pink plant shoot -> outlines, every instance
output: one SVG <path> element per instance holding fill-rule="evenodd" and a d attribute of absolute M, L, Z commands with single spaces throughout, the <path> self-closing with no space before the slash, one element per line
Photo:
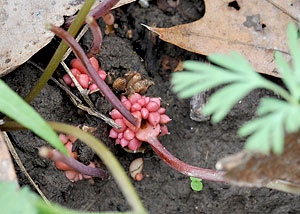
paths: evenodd
<path fill-rule="evenodd" d="M 125 118 L 122 115 L 118 110 L 114 109 L 111 111 L 110 115 L 121 128 L 120 130 L 113 128 L 110 132 L 109 137 L 114 138 L 116 144 L 119 144 L 123 147 L 127 147 L 132 150 L 135 151 L 141 147 L 143 139 L 143 137 L 136 134 L 148 123 L 152 125 L 157 131 L 157 136 L 160 135 L 161 136 L 169 133 L 166 124 L 172 120 L 165 114 L 166 109 L 161 106 L 161 102 L 160 98 L 154 97 L 141 96 L 140 94 L 134 93 L 127 98 L 124 96 L 121 97 L 121 101 L 123 104 L 132 114 L 137 120 L 137 125 L 135 126 L 133 125 Z"/>

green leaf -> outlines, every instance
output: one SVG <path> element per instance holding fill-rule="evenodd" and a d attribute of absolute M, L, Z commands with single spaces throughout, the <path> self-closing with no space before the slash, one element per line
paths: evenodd
<path fill-rule="evenodd" d="M 284 101 L 273 98 L 263 98 L 258 108 L 257 112 L 260 117 L 248 122 L 241 127 L 238 132 L 240 136 L 244 136 L 251 135 L 246 142 L 245 149 L 253 151 L 257 151 L 262 152 L 268 154 L 271 148 L 275 154 L 280 154 L 283 152 L 284 144 L 284 130 L 291 132 L 297 131 L 300 127 L 300 107 L 297 105 L 292 105 Z"/>
<path fill-rule="evenodd" d="M 190 177 L 191 183 L 191 188 L 195 191 L 201 191 L 203 187 L 202 180 L 203 179 L 198 178 Z"/>
<path fill-rule="evenodd" d="M 0 111 L 16 121 L 25 127 L 31 130 L 36 134 L 42 138 L 47 141 L 54 147 L 62 152 L 66 155 L 70 156 L 69 155 L 66 149 L 63 144 L 59 139 L 57 135 L 38 113 L 17 94 L 12 90 L 0 79 Z"/>
<path fill-rule="evenodd" d="M 25 187 L 21 189 L 17 189 L 17 185 L 13 182 L 10 183 L 6 183 L 0 182 L 0 201 L 1 213 L 10 214 L 34 214 L 38 213 L 36 207 L 35 208 L 35 203 L 38 198 L 34 193 L 30 192 L 29 188 Z"/>

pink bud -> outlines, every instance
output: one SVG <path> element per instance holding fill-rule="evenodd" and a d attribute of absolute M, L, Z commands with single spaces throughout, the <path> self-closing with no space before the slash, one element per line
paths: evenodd
<path fill-rule="evenodd" d="M 165 135 L 169 133 L 168 130 L 167 126 L 165 125 L 161 125 L 160 130 L 160 135 L 158 136 L 162 136 Z"/>
<path fill-rule="evenodd" d="M 147 105 L 149 103 L 150 99 L 150 97 L 145 97 L 144 101 L 145 99 L 145 105 Z"/>
<path fill-rule="evenodd" d="M 83 175 L 80 173 L 78 173 L 78 180 L 83 180 Z"/>
<path fill-rule="evenodd" d="M 166 124 L 172 120 L 169 118 L 170 117 L 165 114 L 162 114 L 160 117 L 160 123 L 162 124 Z"/>
<path fill-rule="evenodd" d="M 77 79 L 79 83 L 82 87 L 82 88 L 87 89 L 89 86 L 89 78 L 87 74 L 80 74 Z"/>
<path fill-rule="evenodd" d="M 122 95 L 121 100 L 122 103 L 128 100 L 124 95 L 123 97 Z"/>
<path fill-rule="evenodd" d="M 141 111 L 141 115 L 143 119 L 147 119 L 149 115 L 149 112 L 147 108 L 142 108 Z"/>
<path fill-rule="evenodd" d="M 70 86 L 73 87 L 75 87 L 75 84 L 72 82 Z"/>
<path fill-rule="evenodd" d="M 126 101 L 122 102 L 123 104 L 127 109 L 128 110 L 130 111 L 132 103 L 131 105 L 131 102 L 128 100 L 124 100 Z"/>
<path fill-rule="evenodd" d="M 113 129 L 111 129 L 109 135 L 110 138 L 117 138 L 118 137 L 118 133 Z"/>
<path fill-rule="evenodd" d="M 77 172 L 73 170 L 67 170 L 66 172 L 65 170 L 65 174 L 68 179 L 72 181 L 75 181 L 75 179 L 77 176 L 78 172 Z"/>
<path fill-rule="evenodd" d="M 118 139 L 122 139 L 123 137 L 123 132 L 122 132 L 118 134 Z"/>
<path fill-rule="evenodd" d="M 158 97 L 152 97 L 154 98 L 150 98 L 150 101 L 156 102 L 160 107 L 161 103 L 161 99 Z"/>
<path fill-rule="evenodd" d="M 66 73 L 63 77 L 64 82 L 68 85 L 69 85 L 73 82 L 72 81 L 71 77 L 67 74 Z"/>
<path fill-rule="evenodd" d="M 136 138 L 141 141 L 147 142 L 155 137 L 157 137 L 159 135 L 160 131 L 160 126 L 158 123 L 155 127 L 151 125 L 151 124 L 147 122 L 143 127 L 143 129 L 138 129 L 136 133 Z"/>
<path fill-rule="evenodd" d="M 122 119 L 123 117 L 123 116 L 117 109 L 113 109 L 110 113 L 110 117 L 111 115 L 112 119 L 116 120 L 114 119 Z"/>
<path fill-rule="evenodd" d="M 158 110 L 160 106 L 155 102 L 151 101 L 147 104 L 146 108 L 150 111 L 148 112 L 154 112 Z"/>
<path fill-rule="evenodd" d="M 127 128 L 123 135 L 125 139 L 129 141 L 133 139 L 135 137 L 135 133 L 131 130 L 128 128 Z"/>
<path fill-rule="evenodd" d="M 91 64 L 92 64 L 96 71 L 100 70 L 99 69 L 99 65 L 98 61 L 95 57 L 91 57 L 89 60 Z"/>
<path fill-rule="evenodd" d="M 113 128 L 116 132 L 121 133 L 119 132 L 124 132 L 126 129 L 127 128 L 123 120 L 121 119 L 116 119 L 115 122 L 117 124 L 122 127 L 120 128 L 122 129 L 117 130 L 119 129 Z"/>
<path fill-rule="evenodd" d="M 141 110 L 141 105 L 139 103 L 135 103 L 131 106 L 131 110 L 132 112 Z"/>
<path fill-rule="evenodd" d="M 107 75 L 105 71 L 104 70 L 100 70 L 96 73 L 98 73 L 102 80 L 105 80 Z"/>
<path fill-rule="evenodd" d="M 93 84 L 89 86 L 89 90 L 92 91 L 94 91 L 98 89 L 98 87 L 94 82 Z"/>
<path fill-rule="evenodd" d="M 120 145 L 123 147 L 127 146 L 129 142 L 129 141 L 123 138 L 121 139 L 120 140 Z"/>
<path fill-rule="evenodd" d="M 157 112 L 161 114 L 164 114 L 166 110 L 165 108 L 160 107 Z"/>
<path fill-rule="evenodd" d="M 138 103 L 143 107 L 145 104 L 145 99 L 143 98 L 140 99 L 136 102 Z"/>
<path fill-rule="evenodd" d="M 151 125 L 156 126 L 158 123 L 159 125 L 160 120 L 160 116 L 161 117 L 159 113 L 157 112 L 150 112 L 148 118 L 148 120 Z"/>
<path fill-rule="evenodd" d="M 133 93 L 135 94 L 131 94 L 128 99 L 132 104 L 133 104 L 139 100 L 140 98 L 141 100 L 141 95 L 137 93 Z"/>
<path fill-rule="evenodd" d="M 82 73 L 78 70 L 79 69 L 74 68 L 70 69 L 70 70 L 76 79 L 77 79 L 77 77 Z"/>
<path fill-rule="evenodd" d="M 115 142 L 115 144 L 120 144 L 120 139 L 118 137 Z"/>
<path fill-rule="evenodd" d="M 139 148 L 140 148 L 142 144 L 143 143 L 135 138 L 133 138 L 130 142 L 129 140 L 128 148 L 134 151 L 135 151 Z"/>
<path fill-rule="evenodd" d="M 68 142 L 68 137 L 67 136 L 63 134 L 59 134 L 59 136 L 58 136 L 62 143 L 65 144 Z"/>

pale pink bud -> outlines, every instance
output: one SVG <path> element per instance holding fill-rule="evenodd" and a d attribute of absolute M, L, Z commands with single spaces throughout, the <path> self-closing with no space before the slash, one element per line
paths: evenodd
<path fill-rule="evenodd" d="M 100 76 L 102 80 L 105 80 L 106 78 L 107 74 L 104 70 L 100 70 L 97 72 L 99 76 Z"/>
<path fill-rule="evenodd" d="M 151 100 L 150 101 L 156 102 L 160 107 L 161 103 L 161 99 L 158 97 L 153 97 L 149 99 Z"/>
<path fill-rule="evenodd" d="M 165 108 L 161 107 L 160 107 L 157 112 L 161 114 L 164 114 L 166 110 Z"/>
<path fill-rule="evenodd" d="M 111 129 L 109 135 L 110 138 L 117 138 L 118 137 L 118 133 L 113 129 Z"/>
<path fill-rule="evenodd" d="M 131 103 L 128 99 L 127 101 L 124 101 L 123 104 L 127 109 L 128 110 L 130 111 L 132 103 L 131 105 Z"/>
<path fill-rule="evenodd" d="M 63 134 L 59 134 L 59 136 L 58 136 L 62 143 L 65 144 L 68 142 L 68 137 L 67 136 Z"/>
<path fill-rule="evenodd" d="M 117 124 L 122 127 L 120 128 L 122 129 L 117 130 L 119 129 L 113 128 L 116 132 L 118 132 L 119 133 L 125 131 L 127 127 L 126 126 L 123 120 L 121 119 L 116 119 L 115 122 Z"/>
<path fill-rule="evenodd" d="M 133 139 L 135 137 L 135 133 L 131 130 L 128 128 L 127 128 L 123 135 L 125 139 L 129 141 Z"/>
<path fill-rule="evenodd" d="M 77 80 L 82 87 L 82 88 L 87 89 L 89 86 L 89 76 L 86 74 L 81 74 L 77 76 Z"/>
<path fill-rule="evenodd" d="M 123 137 L 123 132 L 122 132 L 118 134 L 118 139 L 122 139 Z"/>
<path fill-rule="evenodd" d="M 147 105 L 149 103 L 150 99 L 150 97 L 145 97 L 144 101 L 145 99 L 145 105 Z"/>
<path fill-rule="evenodd" d="M 120 139 L 118 137 L 115 142 L 115 144 L 120 144 Z"/>
<path fill-rule="evenodd" d="M 136 124 L 136 126 L 135 126 L 128 121 L 127 119 L 123 118 L 123 120 L 126 126 L 127 126 L 132 130 L 135 132 L 138 129 L 136 128 L 140 128 L 142 119 L 141 113 L 140 111 L 136 111 L 131 114 L 137 119 Z"/>
<path fill-rule="evenodd" d="M 158 110 L 160 106 L 155 102 L 151 101 L 147 104 L 146 108 L 150 111 L 148 112 L 154 112 Z"/>
<path fill-rule="evenodd" d="M 111 115 L 112 119 L 116 120 L 114 119 L 122 119 L 123 117 L 123 116 L 117 109 L 113 109 L 110 113 L 110 117 Z"/>
<path fill-rule="evenodd" d="M 130 142 L 129 140 L 128 148 L 134 151 L 135 151 L 139 148 L 140 148 L 142 144 L 143 143 L 135 138 L 133 138 Z"/>
<path fill-rule="evenodd" d="M 121 139 L 120 140 L 120 145 L 123 147 L 127 146 L 129 142 L 129 141 L 123 138 Z"/>
<path fill-rule="evenodd" d="M 92 91 L 94 91 L 98 89 L 98 87 L 94 82 L 93 84 L 89 86 L 89 90 Z"/>
<path fill-rule="evenodd" d="M 158 123 L 155 127 L 151 125 L 151 124 L 147 122 L 143 128 L 144 129 L 138 129 L 136 133 L 136 138 L 141 141 L 147 142 L 152 139 L 154 138 L 152 137 L 157 137 L 159 135 L 160 131 L 160 126 Z"/>
<path fill-rule="evenodd" d="M 132 104 L 136 103 L 140 98 L 141 100 L 141 95 L 137 93 L 133 93 L 135 94 L 131 94 L 128 99 Z"/>
<path fill-rule="evenodd" d="M 132 112 L 141 110 L 141 105 L 139 103 L 135 103 L 131 106 L 131 110 Z"/>
<path fill-rule="evenodd" d="M 77 176 L 78 172 L 77 172 L 73 170 L 68 170 L 64 172 L 66 173 L 65 174 L 68 179 L 74 182 Z"/>
<path fill-rule="evenodd" d="M 123 97 L 122 95 L 121 100 L 122 103 L 128 100 L 124 95 Z"/>
<path fill-rule="evenodd" d="M 142 98 L 138 100 L 137 103 L 138 103 L 143 107 L 145 104 L 146 103 L 144 98 Z"/>
<path fill-rule="evenodd" d="M 70 69 L 70 70 L 72 74 L 73 74 L 76 79 L 77 79 L 77 78 L 81 73 L 78 69 L 74 68 Z"/>
<path fill-rule="evenodd" d="M 160 117 L 160 123 L 162 124 L 166 124 L 172 120 L 169 118 L 170 117 L 165 114 L 162 114 Z"/>
<path fill-rule="evenodd" d="M 73 87 L 75 87 L 75 84 L 72 82 L 70 86 Z"/>
<path fill-rule="evenodd" d="M 64 82 L 68 85 L 69 85 L 73 82 L 72 81 L 71 77 L 67 74 L 66 73 L 63 77 Z"/>
<path fill-rule="evenodd" d="M 143 119 L 147 119 L 149 115 L 149 112 L 147 108 L 142 108 L 141 111 L 141 115 Z"/>
<path fill-rule="evenodd" d="M 77 173 L 79 174 L 76 176 L 78 176 L 78 180 L 83 180 L 83 175 L 81 173 Z"/>
<path fill-rule="evenodd" d="M 161 117 L 159 113 L 157 112 L 150 112 L 148 118 L 149 123 L 154 126 L 156 126 L 160 121 L 160 117 Z"/>
<path fill-rule="evenodd" d="M 165 125 L 161 125 L 160 128 L 160 135 L 158 136 L 162 136 L 165 135 L 169 133 L 168 130 L 167 126 Z"/>

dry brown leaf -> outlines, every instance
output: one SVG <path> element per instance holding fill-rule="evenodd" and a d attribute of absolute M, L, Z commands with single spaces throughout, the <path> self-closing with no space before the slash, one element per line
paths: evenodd
<path fill-rule="evenodd" d="M 237 185 L 243 186 L 260 187 L 265 186 L 269 183 L 273 181 L 279 180 L 287 182 L 300 189 L 300 146 L 299 142 L 300 132 L 292 134 L 287 134 L 285 137 L 285 147 L 284 151 L 281 155 L 269 154 L 271 155 L 266 155 L 258 153 L 246 152 L 245 151 L 226 157 L 217 162 L 216 168 L 220 170 L 225 170 L 227 171 L 224 176 L 225 181 L 232 184 Z"/>
<path fill-rule="evenodd" d="M 45 23 L 51 23 L 58 26 L 63 24 L 64 20 L 63 16 L 69 16 L 74 14 L 81 6 L 83 1 L 79 0 L 63 0 L 65 1 L 57 0 L 21 0 L 0 0 L 0 58 L 0 77 L 5 75 L 30 58 L 34 54 L 50 42 L 54 35 L 53 33 L 45 29 Z M 115 8 L 134 1 L 136 0 L 121 0 Z M 98 0 L 94 5 L 98 5 L 103 0 Z"/>
<path fill-rule="evenodd" d="M 162 28 L 146 27 L 150 30 L 157 33 L 160 37 L 163 40 L 176 45 L 189 51 L 201 54 L 208 55 L 212 53 L 220 53 L 225 54 L 231 51 L 236 51 L 244 55 L 258 72 L 275 76 L 279 76 L 275 69 L 276 67 L 273 56 L 275 50 L 283 52 L 288 61 L 290 58 L 287 45 L 286 31 L 288 23 L 292 22 L 296 23 L 299 17 L 300 5 L 300 1 L 294 0 L 287 1 L 285 0 L 250 0 L 252 1 L 242 0 L 233 1 L 225 0 L 205 0 L 205 16 L 199 20 L 192 23 L 176 26 L 169 28 Z"/>

